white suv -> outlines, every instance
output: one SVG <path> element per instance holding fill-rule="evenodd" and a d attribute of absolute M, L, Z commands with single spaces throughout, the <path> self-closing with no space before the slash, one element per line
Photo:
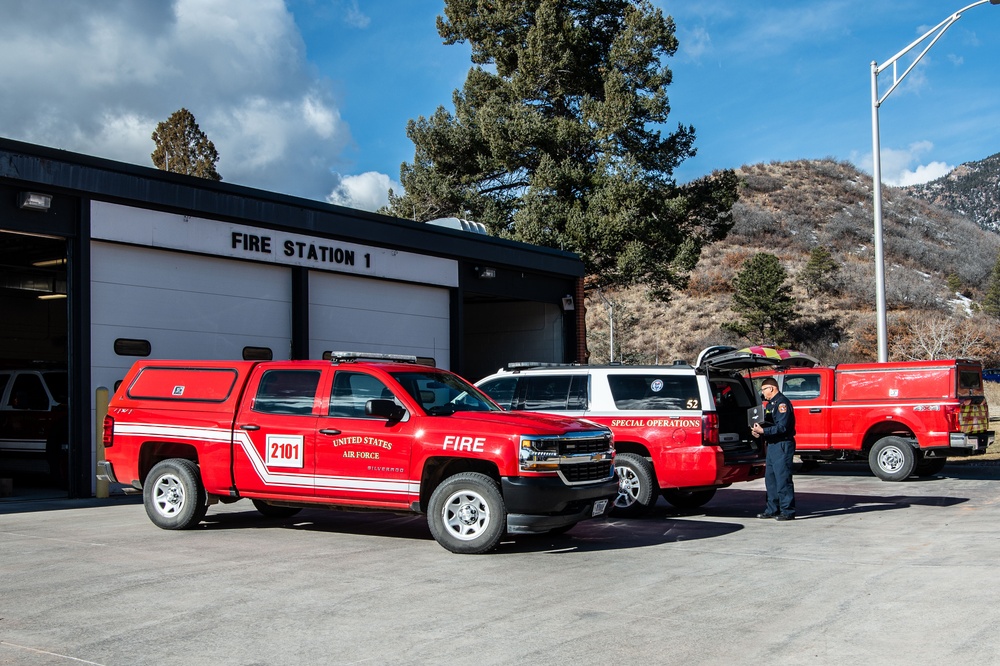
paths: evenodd
<path fill-rule="evenodd" d="M 614 431 L 620 488 L 614 511 L 620 515 L 639 515 L 654 505 L 660 495 L 677 508 L 695 509 L 710 501 L 718 488 L 764 476 L 764 449 L 750 433 L 750 412 L 760 410 L 760 402 L 751 382 L 739 372 L 762 367 L 814 365 L 816 360 L 802 354 L 758 347 L 743 349 L 719 346 L 703 350 L 694 366 L 680 361 L 668 366 L 578 365 L 531 363 L 513 363 L 476 384 L 504 409 L 561 413 L 584 418 L 609 427 Z"/>

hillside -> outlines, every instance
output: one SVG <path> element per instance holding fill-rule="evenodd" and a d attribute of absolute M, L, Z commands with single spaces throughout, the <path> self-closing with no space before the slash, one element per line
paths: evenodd
<path fill-rule="evenodd" d="M 668 363 L 677 358 L 693 361 L 698 351 L 709 344 L 757 344 L 764 341 L 740 339 L 720 329 L 722 323 L 737 318 L 730 308 L 733 278 L 748 258 L 759 251 L 777 255 L 784 266 L 799 315 L 791 344 L 830 363 L 854 360 L 876 360 L 872 179 L 849 164 L 826 160 L 800 161 L 743 166 L 738 172 L 742 181 L 741 200 L 734 208 L 735 225 L 726 239 L 706 248 L 685 290 L 668 303 L 650 302 L 641 287 L 602 294 L 614 305 L 616 361 Z M 882 197 L 890 358 L 924 357 L 952 353 L 982 358 L 992 365 L 1000 360 L 989 357 L 1000 345 L 994 320 L 976 312 L 1000 249 L 1000 237 L 960 215 L 899 188 L 886 188 Z M 835 293 L 810 298 L 796 279 L 816 246 L 826 247 L 839 267 Z M 609 312 L 604 300 L 592 293 L 587 302 L 588 343 L 592 362 L 606 362 L 609 355 Z"/>
<path fill-rule="evenodd" d="M 983 160 L 962 164 L 944 177 L 919 185 L 906 188 L 909 193 L 917 197 L 961 214 L 974 221 L 982 228 L 1000 233 L 1000 152 Z"/>

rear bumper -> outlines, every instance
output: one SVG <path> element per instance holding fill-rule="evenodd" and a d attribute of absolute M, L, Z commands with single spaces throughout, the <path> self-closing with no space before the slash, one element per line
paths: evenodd
<path fill-rule="evenodd" d="M 987 448 L 993 444 L 995 440 L 995 435 L 993 431 L 986 431 L 979 433 L 949 433 L 949 447 L 946 451 L 946 456 L 961 456 L 980 455 L 986 452 Z"/>
<path fill-rule="evenodd" d="M 995 435 L 993 431 L 985 431 L 978 433 L 949 433 L 948 446 L 941 446 L 920 448 L 921 455 L 926 459 L 956 457 L 966 457 L 984 454 L 989 446 L 995 442 Z"/>
<path fill-rule="evenodd" d="M 112 462 L 105 460 L 101 460 L 97 462 L 97 480 L 107 481 L 111 483 L 119 483 L 114 473 Z"/>
<path fill-rule="evenodd" d="M 568 486 L 556 477 L 506 477 L 502 479 L 502 490 L 508 514 L 507 519 L 508 533 L 540 533 L 579 522 L 590 518 L 607 517 L 618 494 L 619 483 L 616 475 L 611 479 L 591 484 Z"/>

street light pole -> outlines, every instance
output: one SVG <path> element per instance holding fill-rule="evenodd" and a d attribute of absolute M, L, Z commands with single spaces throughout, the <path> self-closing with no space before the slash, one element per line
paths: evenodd
<path fill-rule="evenodd" d="M 873 202 L 877 316 L 878 362 L 883 363 L 888 360 L 887 328 L 883 236 L 880 145 L 878 110 L 887 97 L 892 93 L 912 70 L 927 52 L 962 15 L 965 11 L 982 4 L 1000 5 L 1000 0 L 979 0 L 957 11 L 892 57 L 880 65 L 872 60 L 871 67 L 872 122 L 873 152 Z M 897 75 L 896 62 L 930 37 L 929 42 L 901 75 Z M 880 97 L 878 87 L 878 75 L 892 65 L 893 82 L 891 87 Z"/>

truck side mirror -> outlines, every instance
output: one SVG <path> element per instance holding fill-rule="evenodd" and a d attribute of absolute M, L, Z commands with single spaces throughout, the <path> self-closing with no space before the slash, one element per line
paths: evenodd
<path fill-rule="evenodd" d="M 366 402 L 365 409 L 365 414 L 368 416 L 381 417 L 393 422 L 398 422 L 406 415 L 406 409 L 398 405 L 393 400 L 387 399 L 371 399 Z"/>

